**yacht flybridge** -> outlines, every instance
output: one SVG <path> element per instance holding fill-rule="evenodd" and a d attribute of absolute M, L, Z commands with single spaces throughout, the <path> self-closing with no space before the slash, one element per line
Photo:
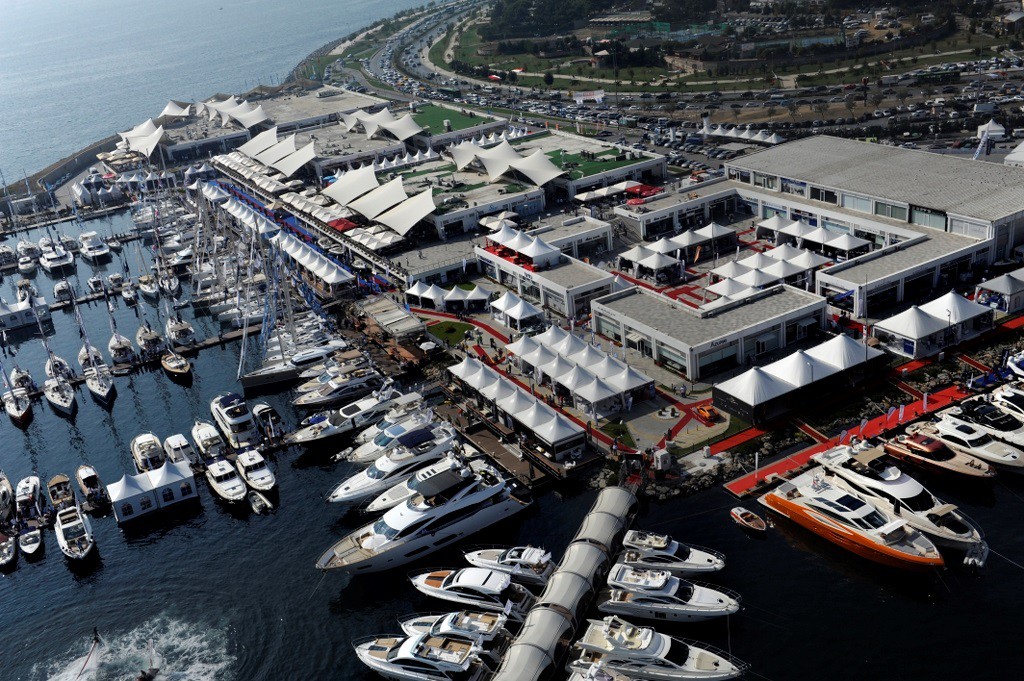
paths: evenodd
<path fill-rule="evenodd" d="M 481 660 L 481 649 L 473 642 L 461 638 L 434 636 L 427 633 L 414 636 L 372 636 L 356 639 L 353 643 L 357 657 L 372 670 L 387 678 L 414 681 L 481 681 L 491 676 L 492 672 Z"/>
<path fill-rule="evenodd" d="M 619 563 L 614 566 L 608 576 L 610 591 L 605 594 L 605 600 L 598 605 L 599 609 L 605 613 L 638 617 L 644 619 L 675 621 L 700 621 L 733 614 L 740 610 L 739 595 L 718 588 L 683 580 L 664 570 L 652 570 Z"/>
<path fill-rule="evenodd" d="M 725 565 L 725 556 L 710 549 L 682 543 L 668 536 L 637 530 L 629 530 L 623 538 L 623 551 L 618 561 L 634 567 L 669 571 L 676 575 L 686 575 L 707 573 L 720 571 Z"/>
<path fill-rule="evenodd" d="M 498 571 L 471 567 L 460 569 L 438 569 L 412 575 L 410 579 L 414 587 L 424 594 L 479 609 L 506 614 L 511 621 L 522 622 L 530 609 L 536 602 L 536 598 L 523 586 L 513 582 L 510 575 Z"/>

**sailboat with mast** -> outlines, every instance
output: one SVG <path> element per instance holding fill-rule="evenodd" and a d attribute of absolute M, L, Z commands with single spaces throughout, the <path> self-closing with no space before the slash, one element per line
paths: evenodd
<path fill-rule="evenodd" d="M 0 372 L 6 389 L 2 397 L 5 410 L 12 421 L 19 426 L 25 425 L 32 417 L 32 404 L 28 388 L 15 385 L 8 374 L 5 366 L 0 360 Z"/>
<path fill-rule="evenodd" d="M 57 413 L 69 416 L 73 415 L 77 406 L 77 401 L 74 389 L 69 380 L 69 373 L 53 373 L 46 371 L 50 377 L 45 381 L 43 389 L 44 396 Z M 45 335 L 42 335 L 42 342 L 48 357 L 47 367 L 56 366 L 54 361 L 56 357 L 50 348 Z"/>
<path fill-rule="evenodd" d="M 87 388 L 96 400 L 104 405 L 110 404 L 114 396 L 115 390 L 111 369 L 105 362 L 99 350 L 90 344 L 90 340 L 78 307 L 75 306 L 75 315 L 83 340 L 83 346 L 78 355 L 78 359 L 83 371 Z"/>
<path fill-rule="evenodd" d="M 136 355 L 131 340 L 118 332 L 115 319 L 113 313 L 113 304 L 107 297 L 106 302 L 110 329 L 112 334 L 107 346 L 108 351 L 111 357 L 113 364 L 122 366 L 131 364 L 135 359 Z M 115 368 L 111 372 L 116 374 L 120 371 L 127 373 L 124 369 L 119 370 Z"/>

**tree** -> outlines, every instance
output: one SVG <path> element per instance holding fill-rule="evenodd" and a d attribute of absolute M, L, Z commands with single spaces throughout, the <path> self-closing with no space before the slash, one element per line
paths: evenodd
<path fill-rule="evenodd" d="M 791 102 L 786 106 L 789 112 L 791 117 L 795 120 L 797 114 L 799 110 L 799 106 L 795 102 Z"/>
<path fill-rule="evenodd" d="M 767 107 L 767 114 L 770 119 L 774 119 L 778 111 L 778 106 L 774 102 L 770 102 Z"/>
<path fill-rule="evenodd" d="M 873 107 L 876 108 L 884 101 L 884 96 L 880 92 L 876 92 L 871 94 L 870 100 Z"/>
<path fill-rule="evenodd" d="M 829 108 L 828 103 L 824 102 L 820 102 L 812 106 L 814 110 L 820 117 L 824 118 L 828 114 Z"/>
<path fill-rule="evenodd" d="M 844 103 L 845 107 L 852 116 L 854 112 L 855 108 L 855 102 L 852 98 L 850 99 L 846 99 Z"/>
<path fill-rule="evenodd" d="M 550 71 L 546 71 L 543 75 L 543 81 L 546 86 L 551 87 L 554 82 L 554 76 Z"/>
<path fill-rule="evenodd" d="M 908 98 L 910 94 L 907 88 L 904 87 L 897 90 L 897 97 L 901 104 L 901 105 L 905 105 Z"/>

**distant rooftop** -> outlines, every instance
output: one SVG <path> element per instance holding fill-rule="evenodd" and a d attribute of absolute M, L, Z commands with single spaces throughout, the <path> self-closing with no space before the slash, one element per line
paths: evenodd
<path fill-rule="evenodd" d="M 327 87 L 311 92 L 299 94 L 290 93 L 257 101 L 263 108 L 270 120 L 279 125 L 330 114 L 346 113 L 359 109 L 365 109 L 389 103 L 385 100 L 370 95 L 355 93 L 347 90 Z M 319 96 L 320 93 L 334 93 L 327 96 Z"/>
<path fill-rule="evenodd" d="M 413 120 L 422 127 L 428 129 L 431 134 L 438 135 L 446 132 L 444 124 L 446 120 L 450 121 L 452 132 L 456 132 L 484 124 L 494 123 L 495 119 L 467 110 L 466 113 L 434 105 L 417 106 L 418 111 L 413 116 Z"/>
<path fill-rule="evenodd" d="M 816 184 L 845 191 L 933 209 L 986 221 L 997 221 L 1024 210 L 1024 169 L 923 151 L 850 140 L 821 135 L 790 142 L 731 161 L 730 166 Z"/>

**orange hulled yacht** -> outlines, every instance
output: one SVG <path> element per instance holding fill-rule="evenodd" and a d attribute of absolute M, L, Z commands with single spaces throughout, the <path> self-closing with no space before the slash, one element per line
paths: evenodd
<path fill-rule="evenodd" d="M 831 484 L 829 475 L 819 466 L 781 484 L 759 498 L 760 503 L 835 544 L 864 558 L 887 566 L 915 570 L 943 566 L 943 558 L 930 540 L 901 519 L 893 517 L 855 494 Z"/>

